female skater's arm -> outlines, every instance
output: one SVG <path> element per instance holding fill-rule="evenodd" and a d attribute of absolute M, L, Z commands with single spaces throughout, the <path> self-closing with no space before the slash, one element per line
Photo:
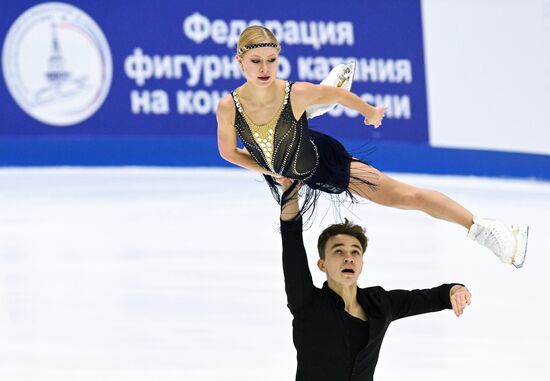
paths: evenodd
<path fill-rule="evenodd" d="M 275 175 L 258 165 L 246 150 L 237 147 L 237 136 L 235 128 L 233 124 L 235 116 L 235 110 L 231 96 L 225 96 L 220 102 L 216 114 L 218 126 L 217 130 L 218 140 L 218 147 L 220 154 L 225 160 L 241 167 L 262 173 L 268 175 Z"/>
<path fill-rule="evenodd" d="M 357 111 L 365 117 L 365 124 L 372 125 L 377 129 L 380 125 L 387 107 L 375 107 L 365 102 L 359 97 L 353 93 L 343 88 L 321 85 L 317 85 L 306 82 L 297 82 L 292 86 L 293 107 L 300 116 L 308 106 L 315 104 L 332 104 L 337 103 Z"/>

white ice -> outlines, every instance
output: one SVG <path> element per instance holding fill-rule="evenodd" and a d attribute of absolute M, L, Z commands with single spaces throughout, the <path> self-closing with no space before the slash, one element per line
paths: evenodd
<path fill-rule="evenodd" d="M 291 316 L 286 307 L 282 273 L 277 205 L 257 175 L 238 169 L 173 169 L 141 168 L 83 169 L 77 168 L 25 169 L 0 169 L 0 380 L 15 381 L 159 380 L 164 381 L 270 381 L 293 380 L 295 371 L 295 352 L 291 337 Z M 550 182 L 393 174 L 399 180 L 445 192 L 479 215 L 531 226 L 529 249 L 525 268 L 519 270 L 501 264 L 491 252 L 466 238 L 466 231 L 462 227 L 434 219 L 419 212 L 401 211 L 365 202 L 341 213 L 366 227 L 371 241 L 360 286 L 381 285 L 387 289 L 432 287 L 445 282 L 463 282 L 473 292 L 472 304 L 459 319 L 449 310 L 394 322 L 385 338 L 375 380 L 453 380 L 546 381 L 550 379 L 549 289 L 550 243 Z M 313 226 L 304 234 L 316 285 L 321 286 L 324 277 L 316 268 L 316 237 L 323 228 L 336 220 L 323 200 Z"/>

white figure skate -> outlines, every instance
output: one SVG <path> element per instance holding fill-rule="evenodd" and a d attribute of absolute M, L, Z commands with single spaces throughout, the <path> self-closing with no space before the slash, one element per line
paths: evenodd
<path fill-rule="evenodd" d="M 345 64 L 339 64 L 332 69 L 329 74 L 320 84 L 323 85 L 337 87 L 341 87 L 349 91 L 351 88 L 355 71 L 355 60 Z M 336 106 L 336 104 L 317 104 L 311 105 L 306 109 L 306 117 L 309 119 L 325 114 Z"/>
<path fill-rule="evenodd" d="M 529 227 L 520 227 L 513 225 L 507 225 L 496 220 L 474 217 L 474 223 L 469 230 L 468 237 L 474 240 L 482 245 L 487 247 L 504 263 L 513 265 L 517 268 L 522 267 L 525 261 L 527 248 Z"/>

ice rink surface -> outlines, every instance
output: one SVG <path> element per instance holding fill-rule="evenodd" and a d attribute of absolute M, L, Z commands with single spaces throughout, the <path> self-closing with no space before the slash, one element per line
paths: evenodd
<path fill-rule="evenodd" d="M 258 175 L 238 169 L 53 168 L 49 169 L 0 169 L 0 380 L 11 381 L 152 381 L 293 381 L 296 363 L 291 334 L 291 315 L 286 307 L 281 264 L 281 246 L 278 231 L 278 207 Z M 444 192 L 479 215 L 531 226 L 526 268 L 518 270 L 501 264 L 491 252 L 466 238 L 466 229 L 417 212 L 392 209 L 365 202 L 340 213 L 367 227 L 370 240 L 360 286 L 380 285 L 387 289 L 432 287 L 447 282 L 462 282 L 473 292 L 472 304 L 458 320 L 450 310 L 393 322 L 383 344 L 375 377 L 376 381 L 550 380 L 549 278 L 550 260 L 550 182 L 394 174 L 397 179 Z M 321 230 L 336 219 L 323 200 L 312 227 L 304 234 L 315 284 L 320 287 L 324 279 L 316 267 L 316 238 Z"/>

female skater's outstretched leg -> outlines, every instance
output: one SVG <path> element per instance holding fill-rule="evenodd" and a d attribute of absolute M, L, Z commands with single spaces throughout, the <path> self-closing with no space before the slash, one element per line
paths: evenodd
<path fill-rule="evenodd" d="M 468 210 L 444 194 L 433 190 L 419 188 L 396 180 L 386 175 L 375 168 L 360 162 L 351 162 L 351 175 L 348 189 L 355 195 L 365 198 L 381 205 L 404 209 L 417 210 L 422 211 L 434 217 L 459 224 L 469 230 L 468 236 L 476 241 L 492 250 L 503 262 L 513 264 L 517 267 L 521 267 L 525 259 L 528 231 L 528 227 L 521 229 L 515 226 L 509 226 L 497 221 L 476 217 Z M 372 187 L 356 178 L 367 180 L 377 187 Z"/>
<path fill-rule="evenodd" d="M 351 179 L 349 185 L 349 190 L 354 194 L 372 201 L 378 204 L 402 209 L 417 210 L 422 211 L 434 217 L 462 225 L 468 230 L 473 223 L 473 214 L 465 208 L 447 196 L 439 192 L 432 190 L 419 188 L 396 180 L 386 175 L 375 168 L 364 164 L 360 162 L 352 162 L 351 167 Z M 367 178 L 371 182 L 377 185 L 376 189 L 353 178 Z"/>

